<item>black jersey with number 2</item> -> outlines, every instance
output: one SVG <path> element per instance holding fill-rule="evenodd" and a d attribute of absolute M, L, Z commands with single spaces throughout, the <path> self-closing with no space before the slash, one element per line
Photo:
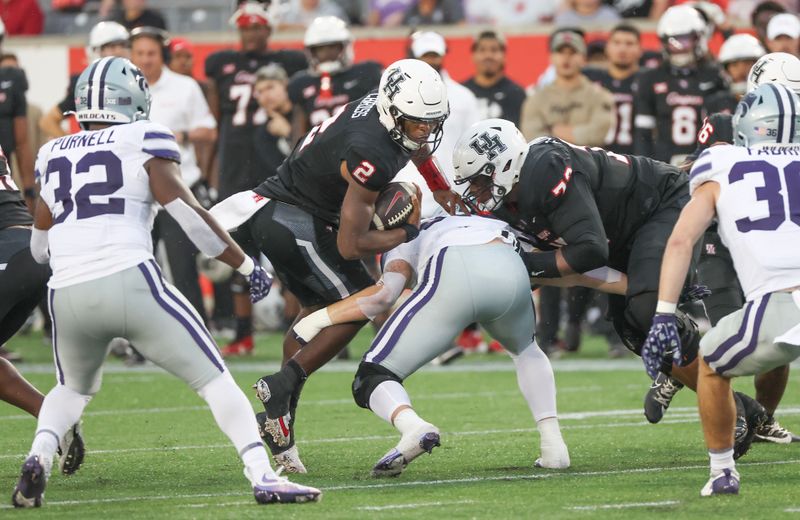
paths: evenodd
<path fill-rule="evenodd" d="M 278 174 L 263 183 L 254 190 L 259 194 L 301 207 L 312 214 L 337 225 L 340 211 L 349 183 L 342 177 L 340 169 L 343 161 L 353 179 L 369 190 L 378 191 L 393 179 L 399 170 L 409 162 L 409 154 L 390 138 L 388 131 L 380 122 L 376 105 L 378 93 L 374 91 L 361 99 L 345 105 L 330 118 L 321 124 L 314 127 L 297 144 L 289 157 L 278 169 Z"/>

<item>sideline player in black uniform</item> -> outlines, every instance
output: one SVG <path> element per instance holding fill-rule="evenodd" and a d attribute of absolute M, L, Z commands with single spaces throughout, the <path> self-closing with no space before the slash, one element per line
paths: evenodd
<path fill-rule="evenodd" d="M 643 157 L 618 154 L 601 149 L 576 146 L 555 138 L 543 137 L 528 144 L 514 125 L 505 120 L 487 120 L 474 125 L 463 134 L 454 152 L 455 183 L 469 183 L 469 200 L 515 227 L 541 251 L 521 254 L 533 282 L 538 278 L 555 278 L 610 267 L 628 275 L 626 296 L 610 296 L 610 313 L 615 328 L 627 347 L 639 356 L 656 308 L 661 258 L 668 238 L 683 206 L 689 201 L 688 175 L 676 167 Z M 698 329 L 685 313 L 677 310 L 683 357 L 681 365 L 665 365 L 662 370 L 694 389 L 697 378 Z"/>
<path fill-rule="evenodd" d="M 268 12 L 262 4 L 244 1 L 231 19 L 238 27 L 242 50 L 223 50 L 210 55 L 205 61 L 205 72 L 210 81 L 209 104 L 219 123 L 218 162 L 220 169 L 218 193 L 221 200 L 235 193 L 253 188 L 265 180 L 268 172 L 259 170 L 253 137 L 257 126 L 266 123 L 264 112 L 259 110 L 253 93 L 256 70 L 275 62 L 283 68 L 289 77 L 308 66 L 303 53 L 290 50 L 268 51 L 268 41 L 271 31 Z M 222 349 L 223 355 L 240 355 L 253 351 L 252 325 L 252 309 L 246 281 L 236 272 L 232 280 L 236 334 L 233 342 Z M 248 254 L 253 254 L 253 246 L 242 244 Z"/>
<path fill-rule="evenodd" d="M 634 95 L 633 86 L 639 67 L 639 61 L 642 55 L 641 38 L 639 30 L 634 26 L 627 24 L 621 24 L 616 26 L 611 30 L 605 48 L 605 52 L 608 59 L 608 70 L 594 67 L 586 67 L 583 72 L 589 79 L 610 91 L 613 95 L 616 107 L 616 125 L 610 129 L 605 141 L 605 148 L 616 153 L 633 154 Z"/>
<path fill-rule="evenodd" d="M 36 263 L 30 252 L 31 227 L 33 220 L 11 175 L 7 161 L 0 148 L 0 296 L 0 346 L 10 339 L 21 327 L 46 292 L 46 285 L 50 275 L 50 267 Z M 0 398 L 38 418 L 44 396 L 24 378 L 8 360 L 0 357 Z M 60 442 L 61 458 L 60 466 L 63 473 L 72 474 L 78 469 L 84 459 L 84 444 L 80 434 L 80 427 L 77 423 Z"/>
<path fill-rule="evenodd" d="M 374 283 L 360 259 L 392 248 L 418 235 L 419 201 L 408 223 L 397 229 L 381 231 L 369 230 L 378 193 L 410 159 L 414 161 L 439 202 L 452 213 L 460 199 L 448 186 L 445 178 L 430 155 L 441 140 L 443 123 L 449 112 L 446 91 L 441 78 L 435 70 L 420 60 L 401 60 L 389 66 L 382 76 L 378 90 L 344 106 L 330 118 L 310 131 L 278 170 L 278 174 L 251 191 L 239 194 L 211 209 L 226 225 L 247 233 L 272 263 L 279 279 L 299 300 L 302 307 L 297 320 L 318 309 L 340 300 Z M 294 472 L 306 471 L 297 453 L 293 430 L 298 399 L 305 379 L 337 354 L 364 325 L 366 321 L 329 326 L 308 344 L 302 345 L 289 331 L 283 343 L 285 365 L 280 372 L 260 378 L 255 386 L 267 412 L 259 415 L 264 437 L 279 464 Z"/>
<path fill-rule="evenodd" d="M 305 32 L 304 43 L 310 64 L 309 70 L 299 73 L 290 79 L 289 96 L 294 105 L 292 121 L 292 134 L 294 143 L 307 133 L 310 128 L 325 121 L 340 107 L 351 101 L 359 99 L 377 87 L 382 73 L 382 65 L 373 61 L 366 61 L 353 64 L 353 38 L 344 21 L 334 16 L 325 16 L 314 19 Z"/>
<path fill-rule="evenodd" d="M 500 34 L 492 30 L 480 32 L 473 42 L 471 48 L 473 62 L 477 73 L 463 83 L 477 98 L 480 111 L 479 119 L 500 118 L 512 121 L 515 125 L 519 124 L 522 105 L 526 98 L 525 89 L 505 76 L 506 54 L 506 41 Z"/>
<path fill-rule="evenodd" d="M 741 308 L 744 304 L 744 297 L 728 248 L 722 243 L 715 224 L 706 231 L 703 238 L 697 270 L 699 281 L 710 288 L 711 293 L 703 302 L 709 320 L 713 327 L 725 316 Z M 764 407 L 768 416 L 767 421 L 757 427 L 755 440 L 778 443 L 800 442 L 800 438 L 779 424 L 774 414 L 785 392 L 790 369 L 787 364 L 755 377 L 756 400 Z M 789 78 L 800 78 L 800 58 L 784 53 L 772 53 L 764 56 L 756 62 L 750 70 L 745 88 L 748 92 L 765 83 L 777 83 L 786 85 L 800 94 L 800 83 Z M 684 166 L 686 172 L 705 149 L 718 143 L 733 143 L 733 116 L 729 113 L 713 113 L 707 117 L 697 139 L 697 147 Z"/>
<path fill-rule="evenodd" d="M 715 92 L 726 89 L 725 81 L 716 65 L 708 61 L 705 37 L 705 23 L 696 9 L 683 5 L 670 7 L 659 21 L 657 31 L 662 43 L 665 56 L 664 62 L 658 68 L 642 71 L 635 84 L 634 153 L 674 164 L 680 164 L 694 149 L 696 136 L 702 124 L 704 99 Z"/>
<path fill-rule="evenodd" d="M 766 52 L 757 39 L 749 34 L 734 34 L 723 43 L 718 56 L 718 60 L 729 82 L 729 90 L 718 92 L 707 98 L 704 105 L 704 110 L 707 114 L 724 113 L 733 114 L 739 101 L 746 92 L 747 88 L 747 80 L 750 71 L 755 64 Z"/>

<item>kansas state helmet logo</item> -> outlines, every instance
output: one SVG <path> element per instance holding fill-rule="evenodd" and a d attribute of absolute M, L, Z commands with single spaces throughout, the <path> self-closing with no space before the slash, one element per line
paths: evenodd
<path fill-rule="evenodd" d="M 507 146 L 500 140 L 498 134 L 490 135 L 486 132 L 484 132 L 472 140 L 469 145 L 477 154 L 486 155 L 488 160 L 493 160 L 501 153 L 507 150 Z"/>
<path fill-rule="evenodd" d="M 393 101 L 395 97 L 400 91 L 400 84 L 405 81 L 407 77 L 400 68 L 396 68 L 390 71 L 383 89 L 383 91 L 390 101 Z"/>

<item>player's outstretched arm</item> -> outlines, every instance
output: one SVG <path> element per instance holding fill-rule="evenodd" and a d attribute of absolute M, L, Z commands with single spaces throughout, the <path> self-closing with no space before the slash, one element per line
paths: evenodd
<path fill-rule="evenodd" d="M 413 200 L 414 209 L 406 224 L 399 228 L 385 231 L 370 230 L 369 226 L 374 214 L 374 205 L 379 192 L 368 189 L 355 180 L 348 170 L 346 162 L 341 163 L 341 175 L 348 181 L 348 187 L 344 198 L 340 215 L 340 225 L 337 235 L 337 247 L 343 258 L 353 260 L 388 251 L 399 245 L 416 237 L 418 233 L 420 214 L 420 203 L 418 198 L 414 195 Z"/>
<path fill-rule="evenodd" d="M 295 336 L 307 344 L 323 329 L 333 325 L 350 322 L 359 322 L 367 319 L 372 320 L 377 316 L 390 310 L 412 278 L 412 268 L 406 261 L 397 259 L 387 264 L 382 277 L 375 285 L 366 288 L 344 299 L 318 310 L 299 321 L 293 328 Z"/>
<path fill-rule="evenodd" d="M 599 279 L 585 274 L 574 274 L 565 276 L 560 278 L 546 279 L 538 278 L 531 281 L 539 285 L 563 287 L 570 287 L 579 286 L 591 288 L 604 293 L 620 295 L 625 295 L 627 291 L 627 276 L 623 272 L 620 279 L 612 281 Z"/>
<path fill-rule="evenodd" d="M 470 211 L 466 204 L 462 200 L 460 195 L 451 189 L 450 183 L 433 155 L 427 155 L 423 153 L 424 158 L 418 158 L 412 157 L 412 161 L 426 182 L 433 195 L 436 202 L 440 204 L 447 213 L 453 215 L 459 207 L 465 215 L 469 215 Z"/>
<path fill-rule="evenodd" d="M 228 264 L 249 279 L 251 287 L 251 299 L 255 302 L 266 296 L 271 285 L 271 278 L 252 258 L 248 257 L 210 213 L 202 207 L 182 180 L 178 165 L 171 161 L 155 157 L 145 163 L 145 168 L 149 175 L 151 191 L 154 197 L 178 223 L 190 239 L 202 253 Z"/>
<path fill-rule="evenodd" d="M 677 306 L 691 260 L 695 243 L 704 233 L 715 215 L 716 201 L 719 194 L 719 184 L 712 181 L 703 184 L 694 192 L 690 201 L 683 209 L 667 243 L 662 262 L 656 311 L 649 333 L 642 347 L 641 354 L 646 371 L 651 378 L 656 379 L 665 359 L 671 358 L 673 364 L 681 364 L 681 342 L 676 314 Z"/>
<path fill-rule="evenodd" d="M 719 194 L 719 184 L 711 181 L 703 184 L 695 190 L 689 203 L 684 207 L 667 243 L 662 261 L 659 285 L 659 302 L 667 302 L 677 305 L 684 284 L 691 260 L 695 243 L 703 235 L 715 216 L 716 201 Z"/>

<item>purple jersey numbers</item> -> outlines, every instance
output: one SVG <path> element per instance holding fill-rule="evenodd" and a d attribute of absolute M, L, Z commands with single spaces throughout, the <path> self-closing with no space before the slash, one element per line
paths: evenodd
<path fill-rule="evenodd" d="M 107 202 L 98 202 L 92 201 L 91 196 L 104 196 L 111 195 L 121 188 L 123 184 L 123 178 L 121 161 L 113 152 L 105 150 L 89 153 L 79 160 L 75 167 L 75 174 L 78 175 L 89 172 L 92 167 L 104 167 L 106 177 L 105 181 L 98 181 L 86 183 L 72 197 L 72 175 L 73 165 L 70 160 L 65 157 L 56 157 L 47 163 L 45 182 L 48 182 L 50 173 L 57 173 L 59 177 L 59 185 L 54 191 L 55 201 L 62 204 L 62 212 L 55 216 L 54 224 L 62 223 L 77 206 L 77 219 L 86 219 L 105 214 L 124 214 L 125 202 L 123 198 L 108 197 Z"/>
<path fill-rule="evenodd" d="M 728 179 L 730 184 L 743 180 L 747 174 L 762 174 L 764 181 L 763 186 L 755 188 L 756 200 L 767 202 L 769 215 L 765 217 L 754 219 L 747 217 L 737 220 L 736 225 L 739 232 L 746 233 L 754 230 L 767 231 L 776 230 L 787 218 L 796 225 L 800 225 L 800 161 L 793 161 L 784 167 L 783 172 L 788 193 L 788 213 L 784 202 L 783 187 L 781 181 L 781 172 L 777 167 L 763 160 L 737 162 L 731 169 Z"/>

